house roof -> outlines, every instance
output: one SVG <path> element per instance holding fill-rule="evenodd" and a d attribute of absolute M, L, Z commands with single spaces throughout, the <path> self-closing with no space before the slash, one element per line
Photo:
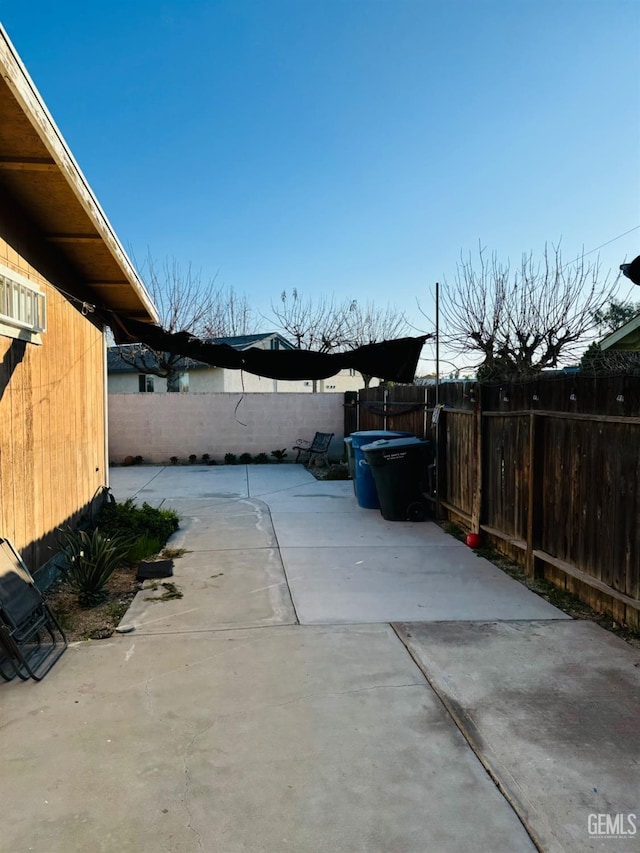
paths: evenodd
<path fill-rule="evenodd" d="M 152 372 L 157 366 L 154 354 L 143 344 L 135 343 L 109 347 L 107 354 L 107 368 L 109 373 L 140 372 Z M 263 341 L 279 340 L 279 350 L 295 350 L 294 346 L 285 338 L 277 332 L 268 332 L 249 335 L 203 339 L 204 344 L 225 345 L 240 351 L 246 350 Z M 181 359 L 175 362 L 175 368 L 179 371 L 206 368 L 211 369 L 212 365 L 185 356 Z M 126 349 L 134 356 L 135 365 L 123 360 L 122 351 Z"/>
<path fill-rule="evenodd" d="M 272 339 L 277 339 L 280 345 L 279 348 L 291 350 L 295 349 L 292 343 L 276 332 L 270 332 L 268 333 L 259 333 L 251 335 L 236 336 L 205 339 L 205 342 L 220 345 L 227 345 L 239 350 L 243 350 L 253 346 L 262 341 L 266 341 Z"/>
<path fill-rule="evenodd" d="M 140 320 L 157 320 L 157 313 L 152 300 L 129 259 L 4 29 L 0 24 L 0 182 L 0 188 L 25 211 L 47 242 L 56 246 L 78 278 L 91 300 L 102 306 Z"/>
<path fill-rule="evenodd" d="M 624 325 L 608 335 L 600 341 L 600 346 L 602 350 L 640 351 L 640 313 Z"/>

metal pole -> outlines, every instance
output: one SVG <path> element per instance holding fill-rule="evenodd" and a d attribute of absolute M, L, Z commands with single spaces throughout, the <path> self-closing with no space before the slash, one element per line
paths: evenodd
<path fill-rule="evenodd" d="M 436 335 L 436 370 L 435 393 L 435 405 L 437 406 L 439 402 L 439 383 L 440 379 L 439 362 L 439 346 L 440 340 L 439 333 L 440 329 L 439 316 L 439 283 L 435 282 L 435 313 Z"/>
<path fill-rule="evenodd" d="M 439 282 L 436 282 L 435 287 L 436 334 L 436 369 L 435 392 L 435 407 L 434 411 L 436 415 L 435 440 L 435 489 L 436 493 L 435 510 L 435 515 L 437 521 L 440 517 L 440 463 L 440 421 L 438 408 L 439 404 L 439 385 L 440 379 L 439 358 L 440 328 L 439 305 Z"/>

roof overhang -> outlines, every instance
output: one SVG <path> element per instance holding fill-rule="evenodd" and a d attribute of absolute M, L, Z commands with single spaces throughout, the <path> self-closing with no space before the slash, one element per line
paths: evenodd
<path fill-rule="evenodd" d="M 601 350 L 640 351 L 640 313 L 624 325 L 604 338 L 600 343 Z"/>
<path fill-rule="evenodd" d="M 47 241 L 56 246 L 79 279 L 79 283 L 98 305 L 143 321 L 158 321 L 157 311 L 150 296 L 127 255 L 5 31 L 0 24 L 0 187 L 21 206 Z"/>

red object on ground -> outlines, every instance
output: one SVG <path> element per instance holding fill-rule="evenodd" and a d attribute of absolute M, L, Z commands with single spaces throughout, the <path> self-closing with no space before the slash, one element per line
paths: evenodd
<path fill-rule="evenodd" d="M 476 533 L 469 533 L 466 537 L 466 545 L 469 547 L 474 549 L 480 547 L 481 543 L 481 539 L 480 534 Z"/>

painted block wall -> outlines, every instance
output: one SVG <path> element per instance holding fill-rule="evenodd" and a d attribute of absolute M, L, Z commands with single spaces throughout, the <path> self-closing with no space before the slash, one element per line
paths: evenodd
<path fill-rule="evenodd" d="M 222 460 L 226 453 L 258 453 L 287 448 L 290 460 L 296 457 L 290 450 L 298 438 L 312 439 L 316 431 L 336 433 L 333 445 L 336 457 L 342 455 L 343 415 L 343 394 L 271 393 L 249 393 L 245 394 L 225 393 L 189 394 L 108 394 L 109 446 L 110 462 L 120 464 L 126 456 L 142 456 L 147 463 L 168 464 L 171 457 L 176 456 L 182 461 L 188 460 L 189 455 L 208 453 L 213 459 Z"/>

